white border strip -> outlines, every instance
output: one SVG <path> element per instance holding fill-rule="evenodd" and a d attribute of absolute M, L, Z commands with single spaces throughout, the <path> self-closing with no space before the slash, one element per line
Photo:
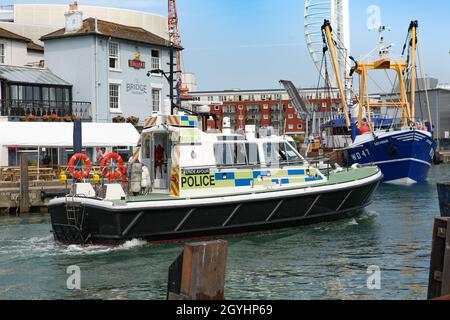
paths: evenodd
<path fill-rule="evenodd" d="M 390 163 L 393 163 L 407 161 L 413 161 L 428 165 L 429 166 L 431 167 L 431 163 L 429 163 L 425 161 L 413 158 L 402 158 L 404 159 L 399 159 L 391 160 L 376 162 L 373 163 L 374 165 Z"/>

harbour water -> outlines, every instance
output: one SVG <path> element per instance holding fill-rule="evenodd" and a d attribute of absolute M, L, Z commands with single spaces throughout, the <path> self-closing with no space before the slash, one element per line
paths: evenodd
<path fill-rule="evenodd" d="M 226 299 L 426 299 L 433 218 L 439 215 L 436 186 L 437 181 L 450 180 L 450 164 L 432 167 L 428 183 L 407 187 L 382 185 L 376 194 L 374 203 L 361 215 L 353 219 L 287 230 L 280 232 L 229 239 L 229 252 L 227 266 Z M 0 299 L 165 299 L 168 267 L 181 251 L 181 244 L 149 245 L 142 241 L 134 240 L 115 248 L 95 246 L 84 248 L 77 246 L 62 246 L 54 243 L 48 215 L 35 214 L 21 217 L 0 217 Z M 67 267 L 77 265 L 81 271 L 81 290 L 73 291 L 67 289 Z M 368 266 L 378 266 L 381 271 L 381 289 L 370 291 L 367 287 Z"/>

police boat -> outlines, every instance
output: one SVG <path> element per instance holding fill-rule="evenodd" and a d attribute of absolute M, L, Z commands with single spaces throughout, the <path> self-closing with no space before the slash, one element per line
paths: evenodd
<path fill-rule="evenodd" d="M 353 216 L 370 204 L 383 175 L 376 166 L 339 168 L 325 175 L 303 158 L 287 138 L 275 135 L 256 136 L 254 126 L 248 126 L 244 134 L 232 133 L 226 118 L 222 133 L 211 133 L 199 130 L 197 116 L 171 115 L 153 117 L 147 120 L 141 135 L 140 148 L 128 163 L 127 171 L 120 167 L 115 173 L 105 172 L 110 179 L 118 178 L 117 171 L 123 174 L 123 183 L 109 183 L 101 185 L 89 182 L 87 174 L 83 183 L 74 183 L 71 194 L 50 201 L 49 209 L 54 237 L 59 242 L 71 244 L 120 244 L 132 239 L 141 239 L 150 242 L 166 242 L 209 238 L 269 231 L 328 221 Z"/>

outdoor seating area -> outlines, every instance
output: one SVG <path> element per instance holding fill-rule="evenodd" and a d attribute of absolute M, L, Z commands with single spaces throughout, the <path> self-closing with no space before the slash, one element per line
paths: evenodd
<path fill-rule="evenodd" d="M 61 171 L 65 169 L 65 167 L 58 166 L 48 167 L 41 167 L 39 168 L 35 166 L 28 166 L 28 172 L 29 180 L 33 181 L 37 181 L 41 180 L 44 181 L 48 181 L 57 180 Z M 0 182 L 20 182 L 20 167 L 0 167 Z"/>

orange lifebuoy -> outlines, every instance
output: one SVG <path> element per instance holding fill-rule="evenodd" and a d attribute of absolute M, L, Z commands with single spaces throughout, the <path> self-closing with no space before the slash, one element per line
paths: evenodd
<path fill-rule="evenodd" d="M 81 180 L 87 178 L 91 170 L 91 162 L 89 158 L 86 154 L 79 153 L 74 155 L 73 155 L 69 161 L 68 165 L 69 171 L 76 179 Z M 86 167 L 85 170 L 77 171 L 76 172 L 74 167 L 77 160 L 85 160 Z"/>
<path fill-rule="evenodd" d="M 123 160 L 119 154 L 113 152 L 108 154 L 102 159 L 101 164 L 101 169 L 104 176 L 109 180 L 115 180 L 126 174 L 126 167 L 124 164 Z M 112 159 L 116 159 L 118 163 L 118 166 L 117 171 L 111 172 L 110 173 L 107 167 L 107 162 Z"/>

